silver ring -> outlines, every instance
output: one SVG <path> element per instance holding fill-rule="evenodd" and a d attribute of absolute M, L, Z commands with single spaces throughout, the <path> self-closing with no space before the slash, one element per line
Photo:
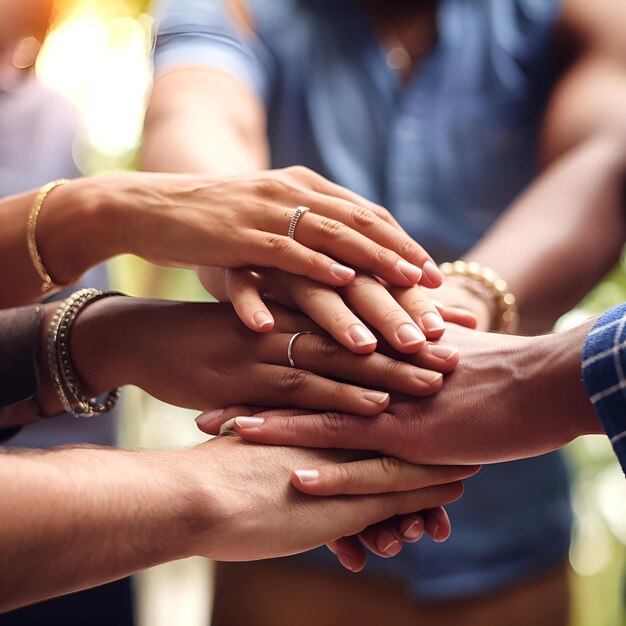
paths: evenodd
<path fill-rule="evenodd" d="M 289 363 L 292 368 L 296 367 L 293 357 L 293 348 L 295 341 L 299 336 L 307 334 L 312 334 L 308 331 L 300 331 L 302 332 L 295 333 L 290 339 L 287 350 L 287 355 Z"/>
<path fill-rule="evenodd" d="M 298 206 L 295 211 L 290 221 L 288 229 L 288 237 L 295 240 L 295 233 L 297 225 L 299 220 L 303 214 L 310 210 L 309 207 L 303 206 Z"/>

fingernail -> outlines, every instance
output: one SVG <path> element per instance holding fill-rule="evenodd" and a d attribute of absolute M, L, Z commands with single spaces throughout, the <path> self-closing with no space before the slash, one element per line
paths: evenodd
<path fill-rule="evenodd" d="M 410 281 L 414 284 L 419 283 L 422 277 L 423 272 L 420 268 L 408 262 L 400 259 L 397 263 L 397 267 L 402 274 Z"/>
<path fill-rule="evenodd" d="M 318 480 L 320 476 L 319 470 L 313 469 L 299 469 L 294 471 L 296 475 L 302 483 L 307 483 L 314 482 Z"/>
<path fill-rule="evenodd" d="M 423 325 L 426 330 L 430 332 L 434 332 L 438 331 L 445 330 L 445 325 L 443 320 L 441 316 L 437 313 L 431 311 L 424 314 L 421 319 Z"/>
<path fill-rule="evenodd" d="M 362 396 L 366 399 L 370 401 L 381 405 L 387 401 L 389 397 L 389 393 L 384 392 L 380 392 L 367 390 L 362 392 Z"/>
<path fill-rule="evenodd" d="M 349 334 L 351 338 L 354 342 L 357 347 L 376 344 L 377 342 L 376 338 L 367 328 L 360 324 L 356 324 L 351 326 L 349 330 Z"/>
<path fill-rule="evenodd" d="M 414 374 L 418 379 L 430 385 L 435 383 L 439 381 L 444 375 L 438 372 L 433 372 L 429 370 L 425 370 L 415 369 Z"/>
<path fill-rule="evenodd" d="M 273 319 L 267 312 L 263 311 L 259 311 L 254 314 L 253 318 L 258 328 L 263 328 L 269 326 L 273 324 Z"/>
<path fill-rule="evenodd" d="M 234 417 L 231 419 L 222 424 L 219 430 L 219 435 L 220 435 L 227 433 L 234 433 L 235 431 L 234 427 L 235 421 Z"/>
<path fill-rule="evenodd" d="M 247 429 L 260 427 L 265 422 L 265 418 L 256 417 L 243 416 L 239 417 L 236 417 L 235 420 L 236 425 L 243 429 Z"/>
<path fill-rule="evenodd" d="M 340 551 L 336 553 L 336 555 L 340 562 L 343 566 L 351 571 L 354 571 L 352 564 L 351 558 L 350 557 L 347 553 Z"/>
<path fill-rule="evenodd" d="M 403 537 L 408 541 L 413 542 L 418 540 L 422 537 L 424 532 L 424 528 L 421 519 L 417 518 L 413 522 L 409 527 L 403 534 Z"/>
<path fill-rule="evenodd" d="M 204 427 L 213 422 L 219 419 L 223 412 L 222 409 L 218 411 L 214 411 L 209 414 L 204 413 L 195 418 L 195 421 L 199 427 Z"/>
<path fill-rule="evenodd" d="M 440 529 L 439 525 L 437 525 L 434 527 L 433 534 L 433 539 L 437 542 L 441 542 L 442 540 L 439 535 Z"/>
<path fill-rule="evenodd" d="M 421 343 L 426 340 L 424 334 L 414 325 L 407 323 L 398 327 L 397 332 L 398 338 L 403 345 L 407 347 Z"/>
<path fill-rule="evenodd" d="M 376 544 L 381 553 L 386 554 L 390 554 L 393 548 L 399 545 L 398 540 L 391 533 L 387 531 L 383 531 L 377 536 Z"/>
<path fill-rule="evenodd" d="M 458 353 L 458 349 L 451 347 L 441 345 L 437 345 L 429 344 L 427 347 L 428 351 L 434 356 L 441 359 L 448 360 L 450 359 Z"/>
<path fill-rule="evenodd" d="M 428 277 L 430 281 L 438 283 L 444 280 L 443 274 L 435 263 L 431 261 L 426 261 L 422 267 L 424 274 Z"/>
<path fill-rule="evenodd" d="M 355 274 L 354 270 L 348 267 L 339 264 L 333 263 L 331 266 L 331 272 L 337 277 L 342 280 L 348 280 L 354 278 Z"/>

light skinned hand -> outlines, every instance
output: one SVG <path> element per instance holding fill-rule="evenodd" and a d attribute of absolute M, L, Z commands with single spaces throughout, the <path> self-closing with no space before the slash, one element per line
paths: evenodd
<path fill-rule="evenodd" d="M 347 349 L 357 353 L 368 353 L 376 350 L 378 339 L 372 330 L 379 334 L 399 353 L 413 353 L 422 349 L 427 339 L 438 339 L 443 334 L 446 321 L 474 327 L 477 321 L 469 312 L 431 301 L 425 290 L 418 286 L 405 288 L 393 287 L 367 273 L 359 272 L 350 284 L 341 288 L 324 285 L 311 279 L 275 270 L 253 270 L 249 269 L 225 270 L 218 268 L 198 268 L 198 275 L 203 286 L 218 300 L 232 303 L 242 321 L 252 330 L 264 332 L 272 328 L 273 320 L 266 300 L 271 300 L 306 314 Z M 259 319 L 267 322 L 259 325 Z"/>
<path fill-rule="evenodd" d="M 334 286 L 347 285 L 355 276 L 354 267 L 359 267 L 381 276 L 394 285 L 408 286 L 420 283 L 433 287 L 441 285 L 442 275 L 424 249 L 399 228 L 386 210 L 302 167 L 265 171 L 246 176 L 219 178 L 197 175 L 142 173 L 118 173 L 95 178 L 77 180 L 54 190 L 40 214 L 42 255 L 57 281 L 71 282 L 75 277 L 66 275 L 68 264 L 55 248 L 54 238 L 46 236 L 49 224 L 60 218 L 62 204 L 82 202 L 93 207 L 87 217 L 99 216 L 98 247 L 109 245 L 102 254 L 105 258 L 128 252 L 160 265 L 203 266 L 234 268 L 253 266 L 276 268 Z M 294 239 L 287 237 L 290 221 L 297 207 L 304 205 L 310 209 L 298 220 Z"/>
<path fill-rule="evenodd" d="M 213 522 L 204 529 L 200 528 L 189 553 L 210 555 L 214 560 L 239 561 L 290 555 L 329 543 L 337 550 L 344 544 L 339 540 L 366 532 L 367 541 L 374 540 L 375 529 L 367 530 L 382 521 L 412 514 L 416 511 L 432 511 L 459 498 L 464 488 L 458 479 L 475 473 L 476 468 L 425 468 L 417 480 L 417 474 L 405 484 L 407 490 L 374 495 L 345 493 L 340 495 L 320 497 L 306 494 L 289 485 L 294 467 L 327 466 L 331 464 L 357 462 L 364 457 L 362 453 L 249 445 L 234 436 L 222 436 L 182 453 L 175 469 L 203 467 L 204 476 L 202 492 L 207 495 L 199 497 L 198 506 L 202 507 L 204 501 L 213 508 L 218 504 L 220 510 L 212 514 Z M 357 561 L 349 566 L 354 572 L 362 568 L 363 563 Z"/>

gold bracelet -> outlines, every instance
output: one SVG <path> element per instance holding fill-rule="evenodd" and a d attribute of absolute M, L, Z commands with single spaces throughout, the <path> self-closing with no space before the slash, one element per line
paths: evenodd
<path fill-rule="evenodd" d="M 39 214 L 44 201 L 50 192 L 56 187 L 71 182 L 67 179 L 61 179 L 50 182 L 41 187 L 33 203 L 28 216 L 27 227 L 27 241 L 29 254 L 33 265 L 38 275 L 42 282 L 41 289 L 42 294 L 48 291 L 53 287 L 60 286 L 55 284 L 45 267 L 38 249 L 36 238 L 36 231 Z"/>
<path fill-rule="evenodd" d="M 453 276 L 461 278 L 471 283 L 478 284 L 482 289 L 473 288 L 468 284 L 469 289 L 473 294 L 485 299 L 489 298 L 490 304 L 494 305 L 496 322 L 492 331 L 513 334 L 517 331 L 519 324 L 519 317 L 516 298 L 514 294 L 510 292 L 506 281 L 498 276 L 494 271 L 475 262 L 466 262 L 458 260 L 453 263 L 444 263 L 439 266 L 444 276 Z"/>

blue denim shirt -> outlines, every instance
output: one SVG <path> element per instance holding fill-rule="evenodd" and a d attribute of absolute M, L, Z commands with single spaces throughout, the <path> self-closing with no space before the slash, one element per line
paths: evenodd
<path fill-rule="evenodd" d="M 537 142 L 542 112 L 551 86 L 550 35 L 560 7 L 560 0 L 442 0 L 438 15 L 438 41 L 408 85 L 403 85 L 388 65 L 367 17 L 353 0 L 250 0 L 246 2 L 255 23 L 254 34 L 241 32 L 232 21 L 223 0 L 174 0 L 165 9 L 156 43 L 155 64 L 157 75 L 182 66 L 202 65 L 229 71 L 249 86 L 265 106 L 273 167 L 303 164 L 387 207 L 414 237 L 439 260 L 454 259 L 472 246 L 537 172 Z M 427 598 L 457 597 L 491 590 L 518 580 L 567 556 L 571 526 L 567 473 L 560 455 L 486 467 L 468 483 L 464 498 L 449 507 L 454 528 L 451 540 L 439 546 L 427 540 L 408 547 L 393 560 L 371 559 L 371 567 L 402 577 L 417 595 Z M 326 559 L 319 554 L 309 558 Z"/>

